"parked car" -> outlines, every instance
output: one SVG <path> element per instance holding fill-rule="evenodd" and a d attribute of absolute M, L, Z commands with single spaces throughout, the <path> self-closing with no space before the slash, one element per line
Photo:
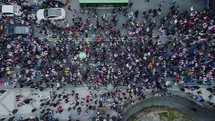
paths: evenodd
<path fill-rule="evenodd" d="M 42 19 L 47 20 L 58 20 L 65 19 L 66 17 L 66 13 L 65 9 L 61 8 L 49 8 L 45 9 L 39 9 L 36 14 L 37 20 L 37 21 L 41 21 Z"/>
<path fill-rule="evenodd" d="M 7 18 L 7 16 L 11 17 L 16 16 L 21 16 L 22 12 L 21 11 L 21 6 L 17 5 L 2 5 L 1 8 L 1 12 L 2 16 L 6 16 Z"/>
<path fill-rule="evenodd" d="M 33 28 L 31 26 L 19 25 L 14 25 L 16 26 L 12 25 L 11 26 L 7 26 L 5 29 L 5 36 L 8 37 L 19 37 L 17 36 L 27 37 L 27 35 L 32 35 L 33 33 Z"/>

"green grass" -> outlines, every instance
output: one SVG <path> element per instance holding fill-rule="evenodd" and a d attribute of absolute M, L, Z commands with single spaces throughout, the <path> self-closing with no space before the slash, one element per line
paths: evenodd
<path fill-rule="evenodd" d="M 139 118 L 135 115 L 134 114 L 131 118 L 131 121 L 137 121 L 138 119 Z"/>
<path fill-rule="evenodd" d="M 166 119 L 168 121 L 173 121 L 179 118 L 180 117 L 184 120 L 182 121 L 193 121 L 191 117 L 190 116 L 175 108 L 171 108 L 166 106 L 152 105 L 154 106 L 146 107 L 144 108 L 140 110 L 140 111 L 132 116 L 131 115 L 130 121 L 139 121 L 137 120 L 141 117 L 136 116 L 138 115 L 139 112 L 140 113 L 147 109 L 154 108 L 160 108 L 165 110 L 168 112 L 162 112 L 158 113 L 158 114 L 162 120 L 163 118 Z M 179 116 L 180 114 L 181 116 Z"/>
<path fill-rule="evenodd" d="M 168 120 L 168 121 L 172 121 L 178 118 L 176 114 L 172 111 L 168 112 L 166 112 L 158 113 L 160 117 L 160 118 L 164 118 Z"/>
<path fill-rule="evenodd" d="M 191 117 L 186 114 L 185 113 L 183 117 L 184 121 L 193 121 Z"/>
<path fill-rule="evenodd" d="M 178 115 L 177 112 L 179 111 L 172 109 L 174 110 L 169 109 L 171 110 L 167 112 L 158 113 L 161 119 L 162 118 L 167 119 L 167 121 L 172 121 L 176 119 L 178 119 Z M 183 114 L 182 119 L 185 121 L 194 121 L 190 118 L 192 117 L 187 116 L 189 115 Z M 181 111 L 180 113 L 182 113 Z"/>

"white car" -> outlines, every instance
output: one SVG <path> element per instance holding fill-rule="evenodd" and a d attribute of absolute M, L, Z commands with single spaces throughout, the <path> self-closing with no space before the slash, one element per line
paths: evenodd
<path fill-rule="evenodd" d="M 48 20 L 56 20 L 65 19 L 66 17 L 66 13 L 65 9 L 61 8 L 49 8 L 45 9 L 39 9 L 36 14 L 37 20 L 38 21 L 43 20 L 41 19 Z"/>
<path fill-rule="evenodd" d="M 2 5 L 1 10 L 2 15 L 5 16 L 21 16 L 22 12 L 21 11 L 21 6 L 17 5 Z"/>

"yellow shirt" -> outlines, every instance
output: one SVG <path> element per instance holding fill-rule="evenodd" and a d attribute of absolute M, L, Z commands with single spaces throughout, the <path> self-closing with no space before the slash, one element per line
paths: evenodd
<path fill-rule="evenodd" d="M 9 71 L 8 69 L 7 74 L 9 74 L 9 75 L 14 73 L 14 71 L 10 70 Z"/>
<path fill-rule="evenodd" d="M 86 43 L 89 44 L 90 42 L 89 38 L 86 38 Z"/>
<path fill-rule="evenodd" d="M 151 64 L 150 62 L 149 67 L 152 68 L 152 63 Z"/>

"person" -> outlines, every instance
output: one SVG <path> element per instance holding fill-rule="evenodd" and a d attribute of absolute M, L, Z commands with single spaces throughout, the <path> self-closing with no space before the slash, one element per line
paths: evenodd
<path fill-rule="evenodd" d="M 176 0 L 172 0 L 172 1 L 173 6 L 176 2 Z"/>
<path fill-rule="evenodd" d="M 18 109 L 15 109 L 11 112 L 14 114 L 18 112 Z"/>
<path fill-rule="evenodd" d="M 159 7 L 162 8 L 164 4 L 164 0 L 163 0 L 159 3 Z"/>
<path fill-rule="evenodd" d="M 130 2 L 129 4 L 129 8 L 131 8 L 133 4 L 133 2 Z"/>
<path fill-rule="evenodd" d="M 3 121 L 7 118 L 3 117 L 0 117 L 2 118 L 0 120 Z"/>
<path fill-rule="evenodd" d="M 136 10 L 135 12 L 135 16 L 137 19 L 139 12 L 139 10 Z"/>
<path fill-rule="evenodd" d="M 68 10 L 71 10 L 72 12 L 72 6 L 70 5 L 68 5 Z"/>

